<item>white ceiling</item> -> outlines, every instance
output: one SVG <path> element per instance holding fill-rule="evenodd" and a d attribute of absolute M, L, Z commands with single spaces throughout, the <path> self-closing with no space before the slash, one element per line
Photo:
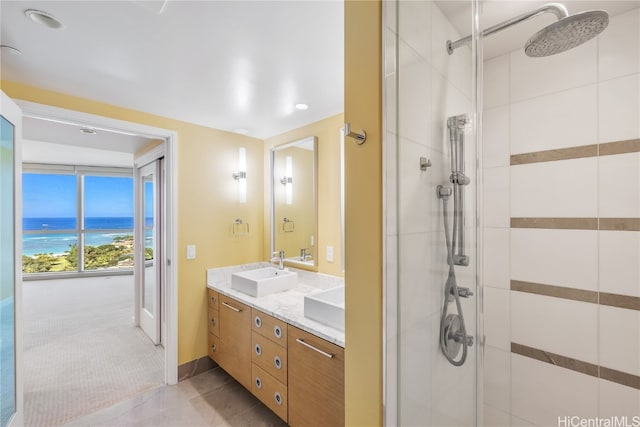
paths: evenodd
<path fill-rule="evenodd" d="M 223 130 L 246 129 L 251 137 L 266 138 L 343 111 L 343 4 L 341 0 L 253 1 L 188 1 L 184 0 L 134 1 L 60 1 L 0 0 L 0 43 L 20 49 L 24 54 L 18 56 L 2 54 L 1 78 Z M 81 135 L 78 127 L 34 120 L 25 124 L 25 137 L 33 140 L 131 153 L 149 140 L 118 134 Z M 484 56 L 490 58 L 521 48 L 532 34 L 556 19 L 547 13 L 485 39 Z M 487 27 L 542 5 L 544 1 L 505 0 L 483 2 L 483 27 Z M 470 33 L 470 1 L 444 0 L 436 2 L 464 37 Z M 571 13 L 599 7 L 615 15 L 640 5 L 640 0 L 616 1 L 569 1 L 564 2 Z M 23 13 L 28 8 L 41 9 L 54 15 L 66 25 L 62 30 L 52 30 L 31 22 Z M 295 103 L 306 103 L 311 106 L 306 112 L 294 109 Z"/>
<path fill-rule="evenodd" d="M 544 14 L 504 30 L 484 39 L 483 48 L 484 59 L 490 59 L 518 49 L 523 49 L 526 42 L 530 37 L 545 26 L 551 24 L 557 20 L 553 14 Z M 527 12 L 552 1 L 502 0 L 496 1 L 482 1 L 481 28 L 487 28 L 511 18 Z M 570 14 L 595 9 L 603 9 L 613 16 L 635 8 L 640 7 L 640 0 L 567 0 L 559 2 L 566 6 Z M 444 0 L 435 2 L 460 33 L 462 37 L 469 35 L 471 31 L 471 4 L 469 0 Z"/>
<path fill-rule="evenodd" d="M 1 0 L 0 5 L 0 42 L 22 50 L 22 55 L 2 55 L 2 79 L 13 81 L 223 130 L 246 129 L 251 137 L 265 138 L 296 128 L 343 111 L 343 2 L 339 1 L 188 1 L 175 0 L 151 2 L 131 1 L 59 1 Z M 60 30 L 49 29 L 27 19 L 23 11 L 29 8 L 40 9 L 56 16 L 65 26 Z M 307 111 L 299 111 L 293 107 L 298 103 L 310 104 Z"/>

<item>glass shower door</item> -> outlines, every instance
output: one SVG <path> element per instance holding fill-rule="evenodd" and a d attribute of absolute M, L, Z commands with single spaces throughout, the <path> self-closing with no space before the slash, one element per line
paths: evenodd
<path fill-rule="evenodd" d="M 476 95 L 475 38 L 451 54 L 447 51 L 447 40 L 457 40 L 473 33 L 476 3 L 472 0 L 455 2 L 437 1 L 408 1 L 384 2 L 384 39 L 385 213 L 386 266 L 385 279 L 386 313 L 386 425 L 465 426 L 476 425 L 477 378 L 478 374 L 477 292 L 476 195 Z"/>

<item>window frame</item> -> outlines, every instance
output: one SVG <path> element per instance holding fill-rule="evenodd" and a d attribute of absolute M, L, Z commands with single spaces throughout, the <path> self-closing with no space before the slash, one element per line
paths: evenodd
<path fill-rule="evenodd" d="M 85 265 L 85 243 L 84 238 L 86 234 L 105 233 L 129 233 L 134 236 L 135 226 L 135 220 L 132 229 L 86 229 L 84 215 L 85 209 L 84 202 L 85 198 L 84 177 L 89 176 L 123 177 L 132 179 L 132 185 L 135 185 L 134 172 L 133 168 L 68 165 L 33 163 L 23 163 L 22 174 L 48 174 L 75 175 L 76 179 L 76 228 L 63 230 L 47 231 L 47 234 L 77 234 L 77 249 L 78 263 L 77 270 L 71 270 L 56 272 L 30 273 L 22 273 L 25 280 L 55 279 L 80 275 L 89 275 L 102 276 L 124 274 L 132 275 L 135 267 L 112 269 L 86 270 Z M 21 229 L 23 234 L 43 234 L 42 231 Z M 131 203 L 134 205 L 135 199 Z"/>

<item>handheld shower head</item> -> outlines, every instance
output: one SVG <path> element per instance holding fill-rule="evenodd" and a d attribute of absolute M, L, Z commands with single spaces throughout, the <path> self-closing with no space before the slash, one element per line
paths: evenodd
<path fill-rule="evenodd" d="M 607 12 L 600 10 L 594 10 L 577 13 L 561 19 L 537 32 L 525 43 L 525 52 L 527 56 L 534 57 L 541 57 L 548 56 L 560 53 L 578 46 L 595 37 L 603 31 L 607 26 L 609 21 Z"/>

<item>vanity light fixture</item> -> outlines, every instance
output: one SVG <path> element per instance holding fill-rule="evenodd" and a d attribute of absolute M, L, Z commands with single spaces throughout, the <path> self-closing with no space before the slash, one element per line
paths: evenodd
<path fill-rule="evenodd" d="M 285 166 L 285 174 L 280 180 L 281 184 L 285 185 L 285 190 L 286 204 L 291 206 L 292 202 L 293 192 L 292 193 L 293 172 L 292 157 L 287 155 Z"/>
<path fill-rule="evenodd" d="M 239 147 L 238 170 L 233 173 L 233 179 L 238 180 L 238 199 L 239 203 L 246 203 L 246 150 L 244 147 Z"/>

